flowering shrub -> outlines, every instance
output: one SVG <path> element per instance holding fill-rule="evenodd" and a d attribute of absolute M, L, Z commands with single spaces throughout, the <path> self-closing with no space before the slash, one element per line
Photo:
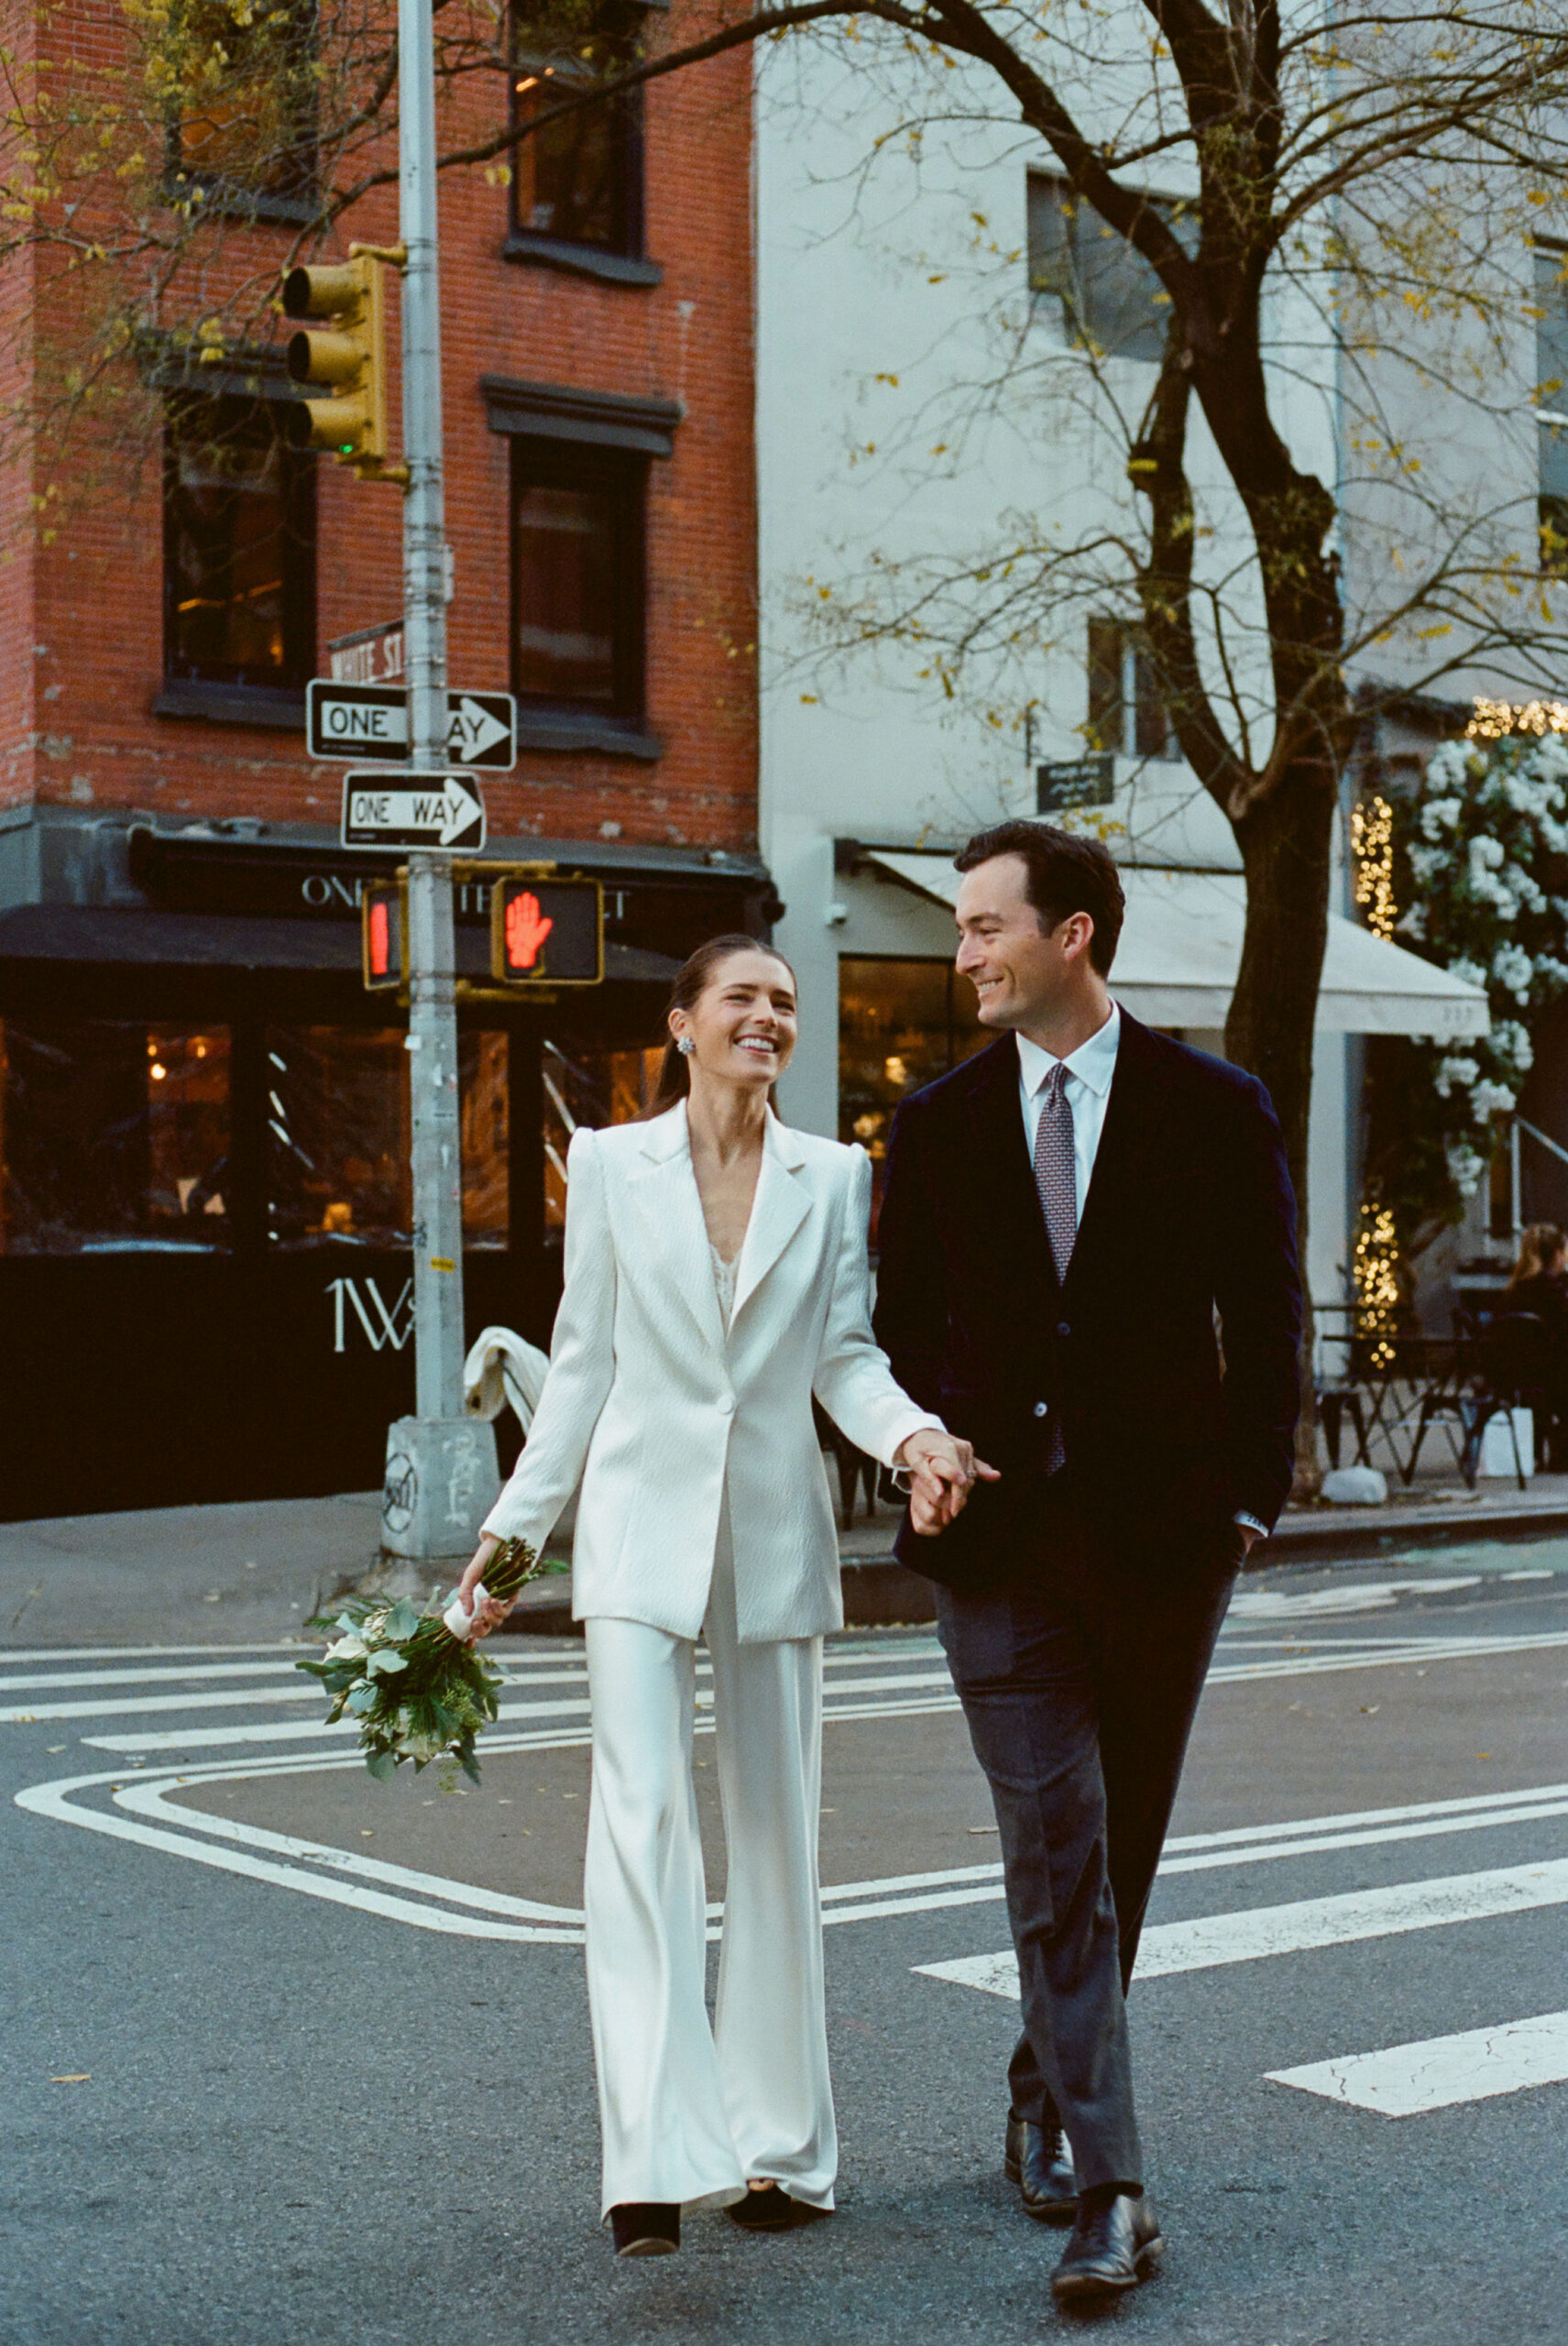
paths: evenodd
<path fill-rule="evenodd" d="M 1485 1176 L 1501 1135 L 1497 1119 L 1513 1111 L 1534 1057 L 1532 1028 L 1541 1011 L 1568 987 L 1568 746 L 1555 734 L 1541 739 L 1449 742 L 1431 754 L 1417 791 L 1393 806 L 1394 894 L 1406 908 L 1396 926 L 1412 949 L 1487 992 L 1492 1023 L 1488 1036 L 1454 1044 L 1418 1043 L 1375 1054 L 1371 1073 L 1369 1191 L 1394 1211 L 1406 1247 L 1459 1218 Z"/>

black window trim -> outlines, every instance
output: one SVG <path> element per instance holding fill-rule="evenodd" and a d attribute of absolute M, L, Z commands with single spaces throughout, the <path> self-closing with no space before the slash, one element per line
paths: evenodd
<path fill-rule="evenodd" d="M 166 203 L 187 205 L 193 189 L 200 190 L 202 213 L 213 216 L 248 222 L 253 225 L 314 225 L 321 218 L 319 117 L 314 103 L 302 127 L 298 148 L 300 188 L 294 192 L 254 189 L 242 180 L 214 173 L 209 177 L 184 159 L 181 144 L 181 124 L 172 113 L 166 118 L 162 194 Z M 313 57 L 316 51 L 320 16 L 314 0 L 295 0 Z"/>
<path fill-rule="evenodd" d="M 646 257 L 646 157 L 643 132 L 643 92 L 639 86 L 620 100 L 621 133 L 628 148 L 621 164 L 626 176 L 626 236 L 620 249 L 531 230 L 517 222 L 516 148 L 512 149 L 512 173 L 508 193 L 508 229 L 500 249 L 504 260 L 543 267 L 608 284 L 647 290 L 663 281 L 663 265 Z M 508 0 L 506 17 L 508 49 L 509 119 L 515 123 L 514 64 L 510 48 L 518 10 L 517 0 Z M 637 0 L 643 14 L 667 11 L 672 0 Z"/>
<path fill-rule="evenodd" d="M 674 455 L 674 433 L 685 412 L 682 403 L 665 398 L 597 391 L 487 375 L 479 379 L 489 430 L 514 441 L 623 452 L 630 457 L 667 459 Z M 662 756 L 664 743 L 646 723 L 646 464 L 644 467 L 641 598 L 635 619 L 642 715 L 609 718 L 582 710 L 553 709 L 518 698 L 518 740 L 521 748 L 544 751 L 590 751 L 652 762 Z M 513 456 L 509 490 L 509 571 L 515 559 L 515 529 L 510 526 L 517 491 L 517 461 Z"/>
<path fill-rule="evenodd" d="M 152 716 L 246 726 L 266 730 L 303 732 L 305 725 L 305 685 L 208 678 L 181 678 L 169 674 L 169 600 L 172 574 L 170 554 L 172 444 L 169 425 L 170 396 L 185 390 L 209 397 L 240 398 L 276 406 L 304 395 L 287 375 L 281 352 L 238 348 L 218 364 L 204 367 L 170 337 L 161 337 L 142 351 L 144 380 L 163 395 L 162 629 L 160 685 L 149 702 Z M 301 458 L 310 482 L 312 551 L 308 628 L 311 673 L 316 665 L 318 540 L 316 534 L 317 504 L 313 459 Z"/>

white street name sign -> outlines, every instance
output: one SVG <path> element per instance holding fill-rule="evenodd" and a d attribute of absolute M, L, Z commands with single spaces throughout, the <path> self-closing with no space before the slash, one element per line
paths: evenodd
<path fill-rule="evenodd" d="M 389 763 L 405 762 L 409 753 L 408 696 L 402 685 L 356 684 L 317 677 L 307 685 L 307 728 L 309 753 L 317 759 L 356 754 Z M 454 764 L 493 771 L 511 771 L 516 762 L 515 701 L 510 694 L 448 691 L 447 751 Z"/>
<path fill-rule="evenodd" d="M 340 837 L 344 847 L 476 850 L 486 844 L 486 813 L 481 796 L 470 777 L 449 773 L 417 773 L 394 775 L 375 772 L 350 772 L 345 778 Z"/>

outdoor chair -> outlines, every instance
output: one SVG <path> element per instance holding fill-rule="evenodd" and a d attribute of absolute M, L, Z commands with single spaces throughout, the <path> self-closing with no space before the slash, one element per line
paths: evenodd
<path fill-rule="evenodd" d="M 1552 1397 L 1554 1382 L 1554 1360 L 1550 1331 L 1540 1316 L 1526 1311 L 1494 1314 L 1480 1326 L 1475 1349 L 1475 1372 L 1468 1392 L 1466 1441 L 1460 1468 L 1472 1490 L 1478 1480 L 1480 1448 L 1486 1426 L 1496 1415 L 1506 1415 L 1519 1489 L 1524 1491 L 1526 1484 L 1513 1410 L 1530 1408 L 1535 1422 L 1538 1452 L 1545 1452 L 1553 1431 Z"/>

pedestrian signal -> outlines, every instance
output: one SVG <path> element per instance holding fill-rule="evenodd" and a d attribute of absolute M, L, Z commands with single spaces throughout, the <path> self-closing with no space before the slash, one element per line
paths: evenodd
<path fill-rule="evenodd" d="M 491 974 L 499 983 L 521 992 L 529 988 L 590 985 L 603 981 L 602 892 L 598 881 L 585 878 L 560 879 L 533 874 L 497 874 L 491 881 Z"/>
<path fill-rule="evenodd" d="M 406 466 L 388 466 L 383 309 L 384 271 L 393 256 L 355 244 L 347 263 L 293 267 L 283 277 L 282 307 L 287 317 L 328 321 L 321 327 L 302 327 L 289 338 L 286 367 L 294 382 L 329 387 L 327 396 L 291 402 L 285 419 L 285 435 L 292 447 L 330 451 L 337 462 L 355 470 L 360 478 L 407 482 Z"/>
<path fill-rule="evenodd" d="M 361 898 L 363 980 L 367 991 L 397 989 L 407 981 L 404 943 L 404 902 L 401 885 L 395 881 L 366 882 Z"/>

